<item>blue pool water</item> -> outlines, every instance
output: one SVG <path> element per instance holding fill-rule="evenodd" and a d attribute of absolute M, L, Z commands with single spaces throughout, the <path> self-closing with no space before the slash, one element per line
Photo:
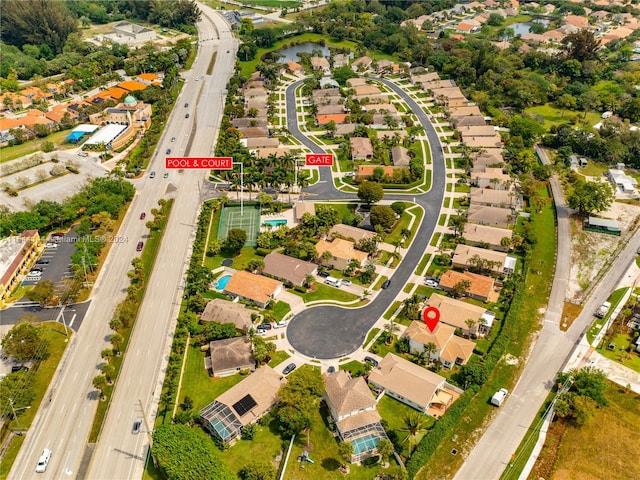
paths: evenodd
<path fill-rule="evenodd" d="M 352 441 L 350 442 L 353 446 L 355 456 L 358 455 L 370 449 L 377 447 L 380 438 L 375 435 L 371 434 Z"/>
<path fill-rule="evenodd" d="M 267 224 L 272 226 L 275 227 L 276 227 L 288 224 L 286 219 L 274 219 L 272 220 L 265 220 L 264 219 L 263 224 Z"/>
<path fill-rule="evenodd" d="M 231 277 L 231 275 L 225 275 L 217 280 L 217 282 L 215 282 L 216 288 L 216 290 L 220 291 L 224 290 Z"/>

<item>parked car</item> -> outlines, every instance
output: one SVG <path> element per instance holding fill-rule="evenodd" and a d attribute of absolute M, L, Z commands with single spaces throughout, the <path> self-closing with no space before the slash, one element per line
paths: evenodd
<path fill-rule="evenodd" d="M 47 243 L 46 243 L 45 247 L 48 248 L 56 249 L 58 246 L 58 244 L 57 243 L 49 242 Z"/>
<path fill-rule="evenodd" d="M 139 417 L 134 420 L 132 431 L 132 434 L 136 434 L 140 433 L 141 428 L 142 424 L 142 418 Z"/>
<path fill-rule="evenodd" d="M 336 370 L 334 366 L 329 366 L 327 370 L 328 373 L 334 373 Z"/>
<path fill-rule="evenodd" d="M 440 285 L 439 284 L 436 280 L 432 279 L 428 279 L 426 280 L 425 281 L 425 285 L 432 288 L 436 288 Z"/>
<path fill-rule="evenodd" d="M 378 361 L 375 359 L 369 356 L 366 356 L 364 359 L 364 361 L 370 363 L 375 367 L 379 366 L 378 365 Z"/>
<path fill-rule="evenodd" d="M 321 278 L 326 278 L 330 276 L 328 272 L 324 271 L 320 271 L 319 273 L 318 271 L 318 276 L 323 277 Z"/>
<path fill-rule="evenodd" d="M 88 157 L 88 153 L 83 151 L 82 151 L 77 154 L 77 155 L 81 157 Z"/>
<path fill-rule="evenodd" d="M 36 469 L 36 473 L 43 473 L 45 472 L 51 457 L 51 450 L 47 448 L 45 448 L 42 453 L 38 461 L 38 463 Z"/>
<path fill-rule="evenodd" d="M 282 320 L 276 323 L 275 322 L 274 328 L 282 328 L 286 327 L 287 323 L 286 321 Z"/>
<path fill-rule="evenodd" d="M 295 363 L 290 363 L 290 364 L 286 366 L 283 370 L 283 374 L 286 375 L 287 375 L 296 369 L 296 367 Z"/>
<path fill-rule="evenodd" d="M 38 268 L 33 268 L 29 273 L 29 275 L 34 275 L 38 276 L 42 274 L 43 272 L 42 270 Z"/>
<path fill-rule="evenodd" d="M 144 220 L 146 217 L 146 213 L 144 212 L 143 211 L 140 215 L 140 220 Z"/>
<path fill-rule="evenodd" d="M 149 177 L 153 179 L 153 177 L 154 179 L 156 175 L 155 171 L 151 171 Z"/>
<path fill-rule="evenodd" d="M 186 120 L 187 119 L 191 116 L 190 115 L 188 112 L 185 116 Z"/>
<path fill-rule="evenodd" d="M 170 173 L 166 172 L 163 174 L 163 178 L 168 178 L 169 174 Z"/>
<path fill-rule="evenodd" d="M 392 280 L 389 279 L 385 280 L 381 287 L 383 289 L 387 289 L 390 285 L 391 281 Z"/>
<path fill-rule="evenodd" d="M 136 250 L 138 252 L 142 251 L 144 243 L 143 241 L 139 241 L 137 245 Z"/>
<path fill-rule="evenodd" d="M 502 388 L 492 396 L 490 403 L 495 406 L 499 407 L 502 405 L 508 394 L 508 390 L 504 388 Z"/>
<path fill-rule="evenodd" d="M 256 331 L 256 334 L 262 336 L 266 335 L 267 334 L 267 330 L 258 328 Z"/>
<path fill-rule="evenodd" d="M 35 264 L 46 265 L 50 263 L 50 260 L 48 259 L 44 259 L 40 258 Z"/>
<path fill-rule="evenodd" d="M 269 323 L 261 323 L 263 324 L 259 324 L 257 328 L 259 329 L 266 330 L 270 330 L 272 329 L 272 325 Z"/>
<path fill-rule="evenodd" d="M 50 235 L 50 236 L 52 239 L 55 238 L 60 238 L 64 237 L 64 233 L 62 232 L 55 232 Z"/>
<path fill-rule="evenodd" d="M 342 279 L 341 282 L 342 285 L 349 286 L 352 284 L 350 280 L 344 279 Z"/>
<path fill-rule="evenodd" d="M 29 371 L 29 367 L 25 365 L 13 365 L 11 368 L 11 372 L 14 373 L 21 371 L 25 371 L 25 372 Z"/>
<path fill-rule="evenodd" d="M 176 138 L 174 137 L 172 137 L 171 140 L 171 142 L 175 142 Z"/>

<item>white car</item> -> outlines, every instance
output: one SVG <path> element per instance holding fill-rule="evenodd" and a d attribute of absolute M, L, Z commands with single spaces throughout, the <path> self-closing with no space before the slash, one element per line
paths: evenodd
<path fill-rule="evenodd" d="M 437 288 L 439 286 L 438 282 L 429 279 L 425 281 L 426 286 L 433 288 Z"/>
<path fill-rule="evenodd" d="M 58 244 L 57 243 L 49 242 L 44 246 L 47 248 L 51 248 L 55 249 L 58 248 Z"/>
<path fill-rule="evenodd" d="M 342 285 L 349 286 L 351 285 L 351 281 L 350 280 L 342 279 L 341 282 Z"/>
<path fill-rule="evenodd" d="M 282 328 L 286 327 L 287 323 L 287 322 L 283 320 L 274 324 L 274 328 Z"/>
<path fill-rule="evenodd" d="M 36 469 L 36 473 L 44 473 L 46 470 L 48 464 L 51 457 L 51 450 L 47 448 L 45 448 L 42 453 L 39 459 Z"/>

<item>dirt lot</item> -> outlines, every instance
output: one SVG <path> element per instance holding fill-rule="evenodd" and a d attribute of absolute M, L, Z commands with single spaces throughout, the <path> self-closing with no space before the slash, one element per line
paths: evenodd
<path fill-rule="evenodd" d="M 635 228 L 640 218 L 640 206 L 617 202 L 614 202 L 609 210 L 597 215 L 601 217 L 615 219 L 619 221 L 623 232 L 621 236 L 584 231 L 579 217 L 573 217 L 571 225 L 572 242 L 571 261 L 572 265 L 566 297 L 568 301 L 579 302 L 583 300 L 586 292 L 593 280 L 597 278 L 598 273 L 609 263 L 617 248 L 623 245 L 629 237 L 635 233 Z"/>

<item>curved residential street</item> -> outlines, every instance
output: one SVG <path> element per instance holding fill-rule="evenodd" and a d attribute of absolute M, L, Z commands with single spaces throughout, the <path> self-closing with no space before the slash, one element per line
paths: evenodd
<path fill-rule="evenodd" d="M 321 359 L 339 358 L 351 353 L 361 346 L 369 330 L 391 304 L 405 285 L 423 256 L 436 227 L 444 198 L 446 178 L 444 157 L 437 134 L 428 117 L 412 98 L 392 82 L 384 79 L 377 79 L 394 90 L 412 110 L 424 128 L 430 144 L 432 163 L 432 185 L 427 193 L 415 196 L 415 202 L 425 210 L 424 218 L 403 260 L 393 273 L 390 287 L 380 291 L 371 303 L 361 308 L 351 309 L 332 306 L 320 306 L 307 309 L 293 318 L 287 329 L 287 338 L 294 349 L 306 356 Z M 287 110 L 287 126 L 292 135 L 315 153 L 322 153 L 323 149 L 301 133 L 298 127 L 295 104 L 295 89 L 300 85 L 300 81 L 288 87 L 286 92 Z M 356 195 L 342 193 L 334 188 L 329 167 L 321 167 L 320 179 L 324 182 L 305 189 L 306 192 L 315 194 L 322 199 L 354 199 Z M 407 195 L 385 195 L 385 200 L 408 200 Z"/>

